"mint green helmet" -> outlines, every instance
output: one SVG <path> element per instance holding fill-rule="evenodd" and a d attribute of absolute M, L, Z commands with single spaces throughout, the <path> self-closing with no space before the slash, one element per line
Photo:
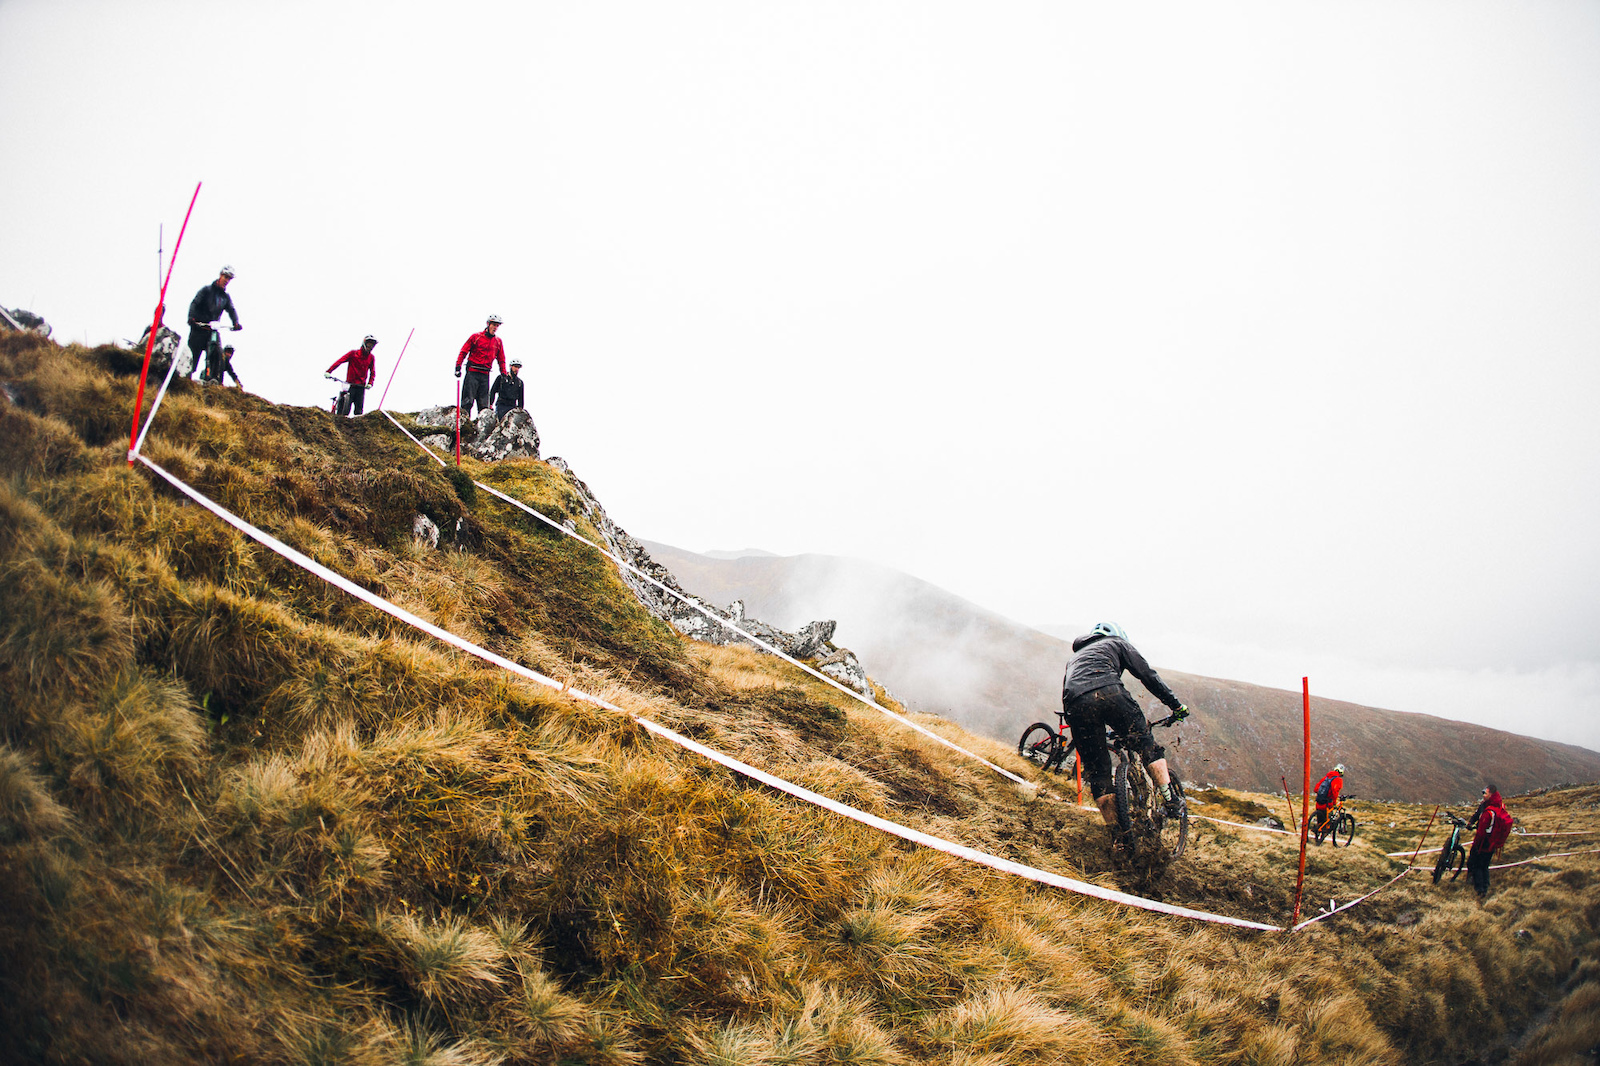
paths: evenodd
<path fill-rule="evenodd" d="M 1115 637 L 1122 639 L 1127 639 L 1127 633 L 1116 623 L 1100 622 L 1093 627 L 1090 634 Z"/>

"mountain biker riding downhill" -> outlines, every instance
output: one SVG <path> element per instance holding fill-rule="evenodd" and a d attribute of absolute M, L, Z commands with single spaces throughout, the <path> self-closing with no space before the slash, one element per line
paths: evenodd
<path fill-rule="evenodd" d="M 200 289 L 191 302 L 187 315 L 190 330 L 187 343 L 192 355 L 192 364 L 185 378 L 192 380 L 195 370 L 200 368 L 202 359 L 212 339 L 214 323 L 225 313 L 230 317 L 234 332 L 242 329 L 232 298 L 225 290 L 235 275 L 232 267 L 225 265 L 220 270 L 217 280 Z"/>
<path fill-rule="evenodd" d="M 501 375 L 507 374 L 506 359 L 503 344 L 496 334 L 502 320 L 499 315 L 490 315 L 483 331 L 471 335 L 461 348 L 455 367 L 455 377 L 462 377 L 462 362 L 466 361 L 467 371 L 460 396 L 461 416 L 470 419 L 475 401 L 480 412 L 490 407 L 490 393 L 489 372 L 497 360 Z"/>
<path fill-rule="evenodd" d="M 1122 672 L 1130 671 L 1148 690 L 1172 710 L 1178 722 L 1187 717 L 1189 711 L 1127 638 L 1119 625 L 1101 622 L 1073 642 L 1074 657 L 1066 669 L 1063 686 L 1063 708 L 1096 803 L 1115 837 L 1117 826 L 1110 757 L 1105 734 L 1106 725 L 1132 741 L 1159 787 L 1169 816 L 1181 813 L 1184 800 L 1172 786 L 1163 747 L 1155 742 L 1142 709 L 1121 683 Z"/>
<path fill-rule="evenodd" d="M 1331 808 L 1338 806 L 1344 780 L 1345 766 L 1340 762 L 1320 780 L 1314 791 L 1315 810 L 1312 821 L 1313 827 L 1324 823 Z"/>
<path fill-rule="evenodd" d="M 363 414 L 364 391 L 375 382 L 375 358 L 373 350 L 378 342 L 374 335 L 367 334 L 360 348 L 348 351 L 326 370 L 329 375 L 341 364 L 347 364 L 346 378 L 350 400 L 350 417 Z"/>

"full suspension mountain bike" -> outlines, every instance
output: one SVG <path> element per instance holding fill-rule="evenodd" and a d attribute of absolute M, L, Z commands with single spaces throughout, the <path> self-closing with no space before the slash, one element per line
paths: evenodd
<path fill-rule="evenodd" d="M 1165 862 L 1182 856 L 1187 841 L 1189 815 L 1178 775 L 1173 771 L 1169 777 L 1180 799 L 1180 813 L 1175 816 L 1167 814 L 1160 790 L 1131 741 L 1108 727 L 1107 742 L 1114 759 L 1113 781 L 1117 821 L 1121 836 L 1149 855 Z M 1034 723 L 1025 730 L 1018 744 L 1018 754 L 1038 765 L 1043 772 L 1059 772 L 1075 749 L 1063 712 L 1057 711 L 1059 723 L 1055 729 L 1043 722 Z M 1176 716 L 1149 723 L 1154 727 L 1168 727 L 1176 724 Z"/>
<path fill-rule="evenodd" d="M 1352 843 L 1357 822 L 1354 815 L 1344 808 L 1341 800 L 1340 804 L 1323 813 L 1320 819 L 1317 814 L 1313 814 L 1311 828 L 1315 843 L 1319 845 L 1330 839 L 1336 848 L 1342 843 L 1348 848 Z"/>

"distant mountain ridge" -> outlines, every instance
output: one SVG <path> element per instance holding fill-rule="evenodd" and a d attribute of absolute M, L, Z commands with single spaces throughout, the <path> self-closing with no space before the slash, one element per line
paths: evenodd
<path fill-rule="evenodd" d="M 1031 721 L 1055 722 L 1063 670 L 1072 652 L 1067 642 L 1004 617 L 916 577 L 862 561 L 823 555 L 774 556 L 747 551 L 720 559 L 644 540 L 645 548 L 693 594 L 720 606 L 742 598 L 750 614 L 784 628 L 815 618 L 837 619 L 836 643 L 855 651 L 869 673 L 913 709 L 940 714 L 978 733 L 1012 742 Z M 1509 794 L 1559 783 L 1600 780 L 1600 752 L 1422 714 L 1388 710 L 1313 696 L 1312 762 L 1315 774 L 1339 760 L 1348 764 L 1351 794 L 1412 802 L 1473 799 L 1489 774 Z M 1197 712 L 1178 732 L 1158 735 L 1186 778 L 1267 792 L 1278 789 L 1285 778 L 1294 789 L 1301 771 L 1301 693 L 1159 668 L 1162 675 Z M 1134 681 L 1129 688 L 1154 716 L 1158 704 Z"/>

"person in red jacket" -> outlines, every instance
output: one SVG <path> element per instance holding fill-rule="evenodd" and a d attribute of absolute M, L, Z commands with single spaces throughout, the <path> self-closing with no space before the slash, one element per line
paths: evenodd
<path fill-rule="evenodd" d="M 502 319 L 497 315 L 490 315 L 483 331 L 471 335 L 463 345 L 455 365 L 455 377 L 462 377 L 462 363 L 466 362 L 467 372 L 461 391 L 461 415 L 470 419 L 475 401 L 480 412 L 490 407 L 490 370 L 497 360 L 501 375 L 507 373 L 506 359 L 502 343 L 496 334 Z"/>
<path fill-rule="evenodd" d="M 1344 778 L 1345 766 L 1341 763 L 1337 765 L 1322 778 L 1314 791 L 1315 809 L 1310 824 L 1311 832 L 1318 832 L 1329 816 L 1329 811 L 1338 806 Z"/>
<path fill-rule="evenodd" d="M 364 338 L 361 347 L 347 352 L 328 368 L 327 373 L 331 373 L 340 365 L 347 364 L 346 379 L 350 396 L 350 417 L 362 414 L 364 405 L 364 391 L 375 382 L 375 357 L 373 352 L 378 340 L 369 333 Z"/>
<path fill-rule="evenodd" d="M 1502 847 L 1509 836 L 1514 820 L 1505 807 L 1501 795 L 1494 783 L 1490 781 L 1484 789 L 1479 806 L 1468 823 L 1468 828 L 1477 827 L 1467 863 L 1467 867 L 1480 902 L 1486 898 L 1489 886 L 1489 868 L 1493 855 Z"/>

